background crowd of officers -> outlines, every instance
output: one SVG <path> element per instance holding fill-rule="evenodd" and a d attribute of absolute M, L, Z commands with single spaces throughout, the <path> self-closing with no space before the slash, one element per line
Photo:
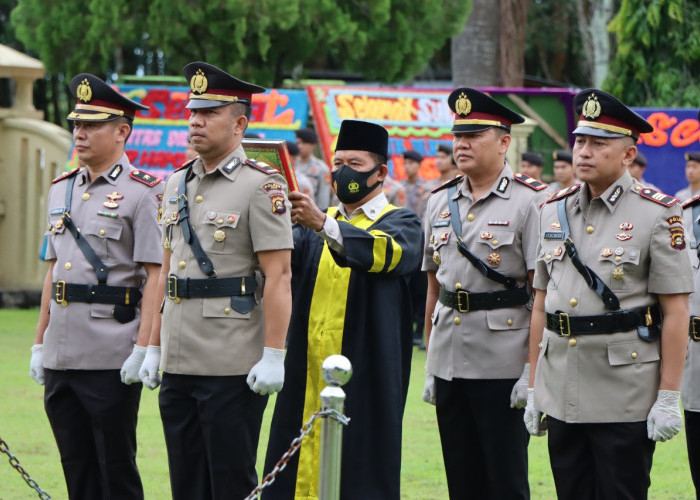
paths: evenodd
<path fill-rule="evenodd" d="M 506 162 L 511 127 L 525 118 L 475 89 L 456 88 L 447 99 L 454 116 L 452 145 L 439 145 L 435 165 L 440 177 L 427 181 L 422 175 L 423 156 L 414 150 L 403 152 L 404 181 L 390 179 L 388 167 L 388 133 L 377 124 L 347 120 L 341 125 L 332 169 L 314 155 L 318 140 L 313 129 L 300 130 L 289 145 L 300 190 L 288 193 L 283 175 L 246 157 L 242 142 L 249 121 L 251 96 L 265 90 L 204 62 L 192 62 L 183 69 L 190 86 L 189 144 L 193 158 L 164 182 L 132 167 L 124 152 L 136 112 L 147 108 L 126 98 L 94 75 L 82 74 L 72 79 L 74 140 L 81 167 L 54 179 L 47 201 L 47 225 L 40 256 L 49 262 L 30 365 L 30 376 L 44 387 L 45 409 L 58 446 L 70 499 L 144 498 L 136 458 L 136 424 L 142 384 L 159 391 L 159 404 L 167 449 L 173 498 L 244 498 L 257 484 L 255 461 L 266 396 L 279 392 L 264 472 L 268 472 L 318 404 L 320 364 L 326 355 L 341 352 L 352 360 L 356 372 L 347 388 L 350 425 L 344 435 L 341 498 L 400 499 L 401 428 L 413 343 L 428 349 L 423 401 L 435 405 L 450 498 L 529 498 L 527 446 L 531 435 L 548 435 L 549 458 L 559 499 L 647 498 L 655 442 L 672 438 L 681 430 L 683 406 L 692 479 L 700 488 L 700 300 L 696 296 L 700 218 L 700 152 L 686 155 L 689 187 L 670 197 L 643 180 L 646 159 L 636 149 L 637 138 L 653 127 L 613 96 L 594 88 L 577 94 L 573 150 L 553 151 L 555 183 L 542 183 L 542 156 L 526 151 L 517 167 Z M 319 436 L 315 429 L 266 498 L 317 498 Z"/>

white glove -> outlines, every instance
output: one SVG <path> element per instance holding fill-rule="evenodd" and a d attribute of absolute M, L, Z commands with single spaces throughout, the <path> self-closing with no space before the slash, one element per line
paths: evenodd
<path fill-rule="evenodd" d="M 527 401 L 527 391 L 529 383 L 530 371 L 530 364 L 526 362 L 521 376 L 516 383 L 515 383 L 510 396 L 510 407 L 520 409 L 525 408 Z"/>
<path fill-rule="evenodd" d="M 161 347 L 150 345 L 147 348 L 146 354 L 138 373 L 140 379 L 146 387 L 153 390 L 159 386 L 161 382 L 161 378 L 159 374 L 159 367 L 161 356 Z"/>
<path fill-rule="evenodd" d="M 423 401 L 430 404 L 434 406 L 436 405 L 436 399 L 435 382 L 434 375 L 426 373 L 424 390 L 422 396 Z"/>
<path fill-rule="evenodd" d="M 122 383 L 129 385 L 140 382 L 139 376 L 138 375 L 139 369 L 144 359 L 146 352 L 146 348 L 144 347 L 135 345 L 132 352 L 122 365 L 120 373 Z"/>
<path fill-rule="evenodd" d="M 547 428 L 546 421 L 542 421 L 542 413 L 534 408 L 534 388 L 527 388 L 527 402 L 524 414 L 524 423 L 530 435 L 537 436 L 545 436 Z"/>
<path fill-rule="evenodd" d="M 36 344 L 31 347 L 30 372 L 30 376 L 34 381 L 40 385 L 44 385 L 45 381 L 44 380 L 43 351 L 43 344 Z"/>
<path fill-rule="evenodd" d="M 253 366 L 246 380 L 248 385 L 252 391 L 262 395 L 267 395 L 278 392 L 282 389 L 284 380 L 284 350 L 265 347 L 263 353 L 261 360 Z"/>
<path fill-rule="evenodd" d="M 679 433 L 682 423 L 679 401 L 680 391 L 659 390 L 657 398 L 649 413 L 647 420 L 647 426 L 648 438 L 654 441 L 665 441 L 670 439 L 674 436 Z"/>

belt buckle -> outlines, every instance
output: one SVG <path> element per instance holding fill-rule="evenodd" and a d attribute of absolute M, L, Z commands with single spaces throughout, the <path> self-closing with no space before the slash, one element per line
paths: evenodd
<path fill-rule="evenodd" d="M 56 282 L 55 301 L 64 307 L 67 307 L 68 303 L 65 298 L 66 287 L 66 283 L 63 279 Z"/>
<path fill-rule="evenodd" d="M 457 308 L 459 312 L 465 313 L 470 311 L 469 297 L 469 293 L 464 290 L 457 290 Z M 462 298 L 463 296 L 466 303 L 463 307 L 463 302 Z"/>
<path fill-rule="evenodd" d="M 570 322 L 568 313 L 561 312 L 558 313 L 559 323 L 559 327 L 560 333 L 562 337 L 568 337 L 571 335 Z"/>
<path fill-rule="evenodd" d="M 167 297 L 172 300 L 178 299 L 177 288 L 177 276 L 170 274 L 167 279 Z"/>
<path fill-rule="evenodd" d="M 697 326 L 700 325 L 700 317 L 694 315 L 691 319 L 691 336 L 694 341 L 700 341 L 700 333 L 698 330 Z"/>

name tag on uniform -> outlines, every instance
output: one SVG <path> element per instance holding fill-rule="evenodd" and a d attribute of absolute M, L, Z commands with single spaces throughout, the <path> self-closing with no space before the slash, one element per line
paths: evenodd
<path fill-rule="evenodd" d="M 63 214 L 65 211 L 64 207 L 59 207 L 61 208 L 54 208 L 50 210 L 50 215 L 56 215 Z"/>
<path fill-rule="evenodd" d="M 563 240 L 563 232 L 553 231 L 549 231 L 544 233 L 544 239 L 547 240 Z"/>
<path fill-rule="evenodd" d="M 433 222 L 433 227 L 445 227 L 450 225 L 450 221 L 448 220 L 437 220 Z"/>

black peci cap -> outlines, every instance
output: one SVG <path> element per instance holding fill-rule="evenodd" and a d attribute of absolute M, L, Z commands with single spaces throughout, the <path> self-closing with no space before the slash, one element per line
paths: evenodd
<path fill-rule="evenodd" d="M 185 77 L 189 83 L 191 91 L 186 108 L 191 109 L 209 108 L 221 106 L 233 103 L 241 103 L 250 105 L 252 100 L 252 94 L 265 92 L 265 88 L 239 79 L 220 69 L 210 64 L 202 62 L 193 62 L 186 65 L 183 69 Z"/>
<path fill-rule="evenodd" d="M 148 110 L 149 108 L 125 97 L 101 79 L 91 74 L 84 73 L 76 76 L 70 81 L 70 91 L 77 99 L 74 110 L 68 115 L 67 119 L 73 121 L 94 121 L 98 122 L 109 121 L 122 117 L 133 120 L 138 110 Z"/>
<path fill-rule="evenodd" d="M 689 151 L 691 152 L 686 152 L 684 156 L 685 156 L 686 161 L 691 161 L 700 162 L 700 151 Z"/>
<path fill-rule="evenodd" d="M 303 141 L 301 142 L 317 144 L 318 142 L 317 133 L 313 130 L 308 128 L 304 128 L 306 129 L 301 129 L 295 132 L 297 139 Z"/>
<path fill-rule="evenodd" d="M 582 91 L 575 96 L 574 105 L 576 113 L 580 115 L 577 127 L 572 133 L 576 135 L 587 135 L 608 138 L 631 137 L 636 140 L 641 133 L 647 133 L 653 131 L 653 127 L 642 117 L 630 109 L 612 95 L 598 89 L 591 88 Z"/>
<path fill-rule="evenodd" d="M 530 163 L 541 167 L 544 164 L 542 156 L 536 153 L 532 152 L 523 152 L 521 156 L 522 161 L 526 161 Z"/>
<path fill-rule="evenodd" d="M 369 122 L 354 120 L 344 120 L 341 125 L 337 140 L 335 151 L 344 150 L 353 150 L 366 151 L 384 156 L 388 156 L 388 132 L 382 126 Z"/>
<path fill-rule="evenodd" d="M 511 125 L 523 123 L 525 119 L 486 94 L 471 88 L 457 88 L 448 97 L 448 105 L 455 115 L 451 133 L 467 133 L 480 131 L 493 127 L 498 127 L 510 132 Z"/>
<path fill-rule="evenodd" d="M 449 156 L 453 155 L 453 149 L 450 145 L 444 144 L 439 144 L 437 147 L 437 152 L 441 152 Z"/>
<path fill-rule="evenodd" d="M 419 163 L 423 161 L 423 156 L 419 153 L 416 151 L 412 150 L 408 150 L 404 152 L 403 151 L 402 155 L 405 159 L 409 159 L 415 161 Z"/>
<path fill-rule="evenodd" d="M 633 161 L 633 163 L 635 163 L 643 167 L 646 167 L 647 163 L 647 159 L 646 158 L 641 152 L 637 152 L 637 155 Z"/>
<path fill-rule="evenodd" d="M 296 156 L 300 154 L 300 150 L 299 147 L 296 142 L 290 141 L 285 141 L 288 150 L 290 155 L 292 156 Z"/>
<path fill-rule="evenodd" d="M 573 164 L 573 159 L 572 152 L 568 150 L 556 150 L 558 151 L 553 151 L 552 156 L 554 161 L 561 161 Z"/>

